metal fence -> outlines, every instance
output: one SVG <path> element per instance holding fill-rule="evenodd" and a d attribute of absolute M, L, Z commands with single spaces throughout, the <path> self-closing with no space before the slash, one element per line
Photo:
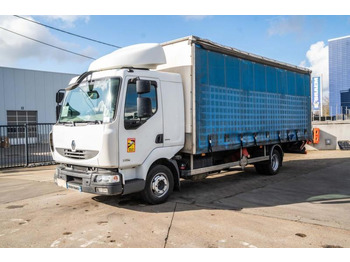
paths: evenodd
<path fill-rule="evenodd" d="M 21 166 L 29 166 L 30 164 L 43 163 L 48 163 L 53 161 L 50 151 L 49 138 L 49 134 L 52 129 L 53 124 L 26 124 L 22 125 L 12 125 L 0 126 L 0 168 L 16 167 Z"/>
<path fill-rule="evenodd" d="M 324 114 L 319 111 L 317 111 L 313 112 L 312 117 L 312 121 L 339 121 L 350 120 L 350 107 L 344 106 L 336 107 L 335 109 L 330 106 L 329 109 L 329 113 L 325 114 Z"/>

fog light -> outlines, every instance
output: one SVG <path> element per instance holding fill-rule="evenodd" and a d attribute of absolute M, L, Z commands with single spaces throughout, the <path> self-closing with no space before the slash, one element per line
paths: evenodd
<path fill-rule="evenodd" d="M 119 175 L 113 175 L 115 176 L 109 175 L 97 175 L 95 178 L 95 182 L 100 183 L 116 183 L 120 181 Z"/>
<path fill-rule="evenodd" d="M 108 193 L 108 188 L 104 188 L 98 187 L 100 188 L 96 188 L 96 191 L 99 193 Z"/>

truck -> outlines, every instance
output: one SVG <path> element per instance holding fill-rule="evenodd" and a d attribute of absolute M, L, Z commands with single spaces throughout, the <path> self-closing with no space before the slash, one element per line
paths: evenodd
<path fill-rule="evenodd" d="M 306 143 L 312 139 L 311 122 L 310 70 L 243 51 L 194 36 L 190 36 L 160 44 L 149 43 L 133 45 L 119 49 L 92 62 L 86 72 L 72 79 L 64 92 L 58 92 L 56 96 L 58 119 L 50 134 L 50 147 L 54 161 L 58 164 L 54 176 L 55 183 L 59 186 L 99 195 L 124 195 L 140 192 L 147 203 L 156 204 L 165 202 L 173 191 L 180 188 L 182 180 L 200 178 L 238 166 L 244 167 L 253 164 L 257 172 L 266 175 L 277 175 L 282 165 L 284 152 L 304 152 Z"/>

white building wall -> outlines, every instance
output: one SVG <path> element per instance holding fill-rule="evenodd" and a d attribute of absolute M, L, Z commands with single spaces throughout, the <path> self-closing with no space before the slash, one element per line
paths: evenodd
<path fill-rule="evenodd" d="M 77 75 L 72 74 L 49 72 L 2 67 L 0 67 L 0 125 L 7 125 L 7 110 L 34 110 L 38 112 L 38 123 L 53 123 L 56 121 L 55 112 L 56 108 L 55 95 L 58 90 L 67 87 L 68 84 L 72 77 Z"/>
<path fill-rule="evenodd" d="M 2 119 L 3 119 L 7 116 L 3 115 L 6 114 L 5 111 L 5 100 L 6 102 L 4 95 L 4 84 L 3 69 L 2 71 L 0 66 L 0 126 L 2 123 Z"/>
<path fill-rule="evenodd" d="M 340 149 L 338 143 L 338 141 L 350 141 L 350 121 L 346 120 L 346 121 L 323 122 L 314 122 L 313 124 L 313 128 L 319 128 L 320 130 L 320 139 L 319 144 L 311 145 L 315 148 L 319 150 L 329 150 Z M 330 144 L 326 144 L 326 140 L 331 143 Z"/>

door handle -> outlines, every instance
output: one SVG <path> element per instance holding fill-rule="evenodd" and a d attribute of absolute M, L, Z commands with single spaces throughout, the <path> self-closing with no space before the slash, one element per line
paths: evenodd
<path fill-rule="evenodd" d="M 156 136 L 155 143 L 160 144 L 158 143 L 163 143 L 163 134 L 159 134 Z"/>

